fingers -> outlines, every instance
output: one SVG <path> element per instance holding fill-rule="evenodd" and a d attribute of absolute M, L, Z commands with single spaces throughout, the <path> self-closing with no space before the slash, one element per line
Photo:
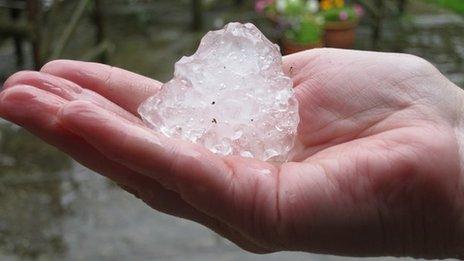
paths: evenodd
<path fill-rule="evenodd" d="M 86 166 L 102 174 L 129 189 L 134 194 L 138 196 L 155 209 L 165 213 L 185 218 L 201 223 L 233 241 L 243 248 L 255 252 L 265 252 L 269 251 L 242 237 L 239 232 L 199 211 L 183 201 L 177 193 L 167 190 L 155 181 L 146 176 L 142 176 L 137 173 L 106 158 L 80 138 L 69 132 L 61 127 L 57 118 L 58 111 L 66 102 L 66 100 L 34 87 L 25 85 L 21 86 L 11 86 L 0 94 L 0 115 L 23 126 L 46 141 L 58 147 Z"/>
<path fill-rule="evenodd" d="M 62 108 L 60 116 L 60 121 L 64 127 L 81 136 L 90 144 L 108 158 L 156 180 L 166 188 L 178 192 L 185 201 L 204 212 L 216 217 L 230 220 L 235 202 L 232 196 L 236 181 L 229 166 L 221 159 L 202 147 L 191 143 L 167 138 L 143 127 L 137 126 L 88 102 L 80 101 L 73 101 Z M 221 204 L 226 207 L 220 209 Z"/>
<path fill-rule="evenodd" d="M 248 229 L 244 229 L 240 221 L 250 223 L 249 220 L 243 220 L 243 213 L 250 213 L 250 211 L 242 209 L 251 205 L 248 198 L 242 202 L 234 196 L 234 192 L 238 193 L 241 188 L 244 195 L 260 193 L 265 191 L 254 192 L 249 186 L 256 187 L 254 183 L 241 180 L 241 184 L 235 184 L 234 177 L 228 165 L 218 157 L 201 147 L 190 143 L 166 138 L 140 126 L 136 126 L 127 121 L 88 102 L 82 101 L 72 101 L 61 109 L 59 118 L 64 127 L 81 136 L 108 158 L 156 180 L 165 187 L 178 193 L 183 200 L 208 216 L 204 222 L 198 216 L 189 218 L 207 226 L 222 234 L 225 233 L 239 245 L 238 236 L 241 242 L 245 242 L 242 246 L 260 245 L 250 239 L 243 237 L 239 231 L 249 231 Z M 215 228 L 211 218 L 227 224 L 220 229 Z M 267 171 L 262 171 L 259 167 L 255 166 L 257 170 L 261 171 L 260 176 L 268 175 Z M 252 251 L 261 252 L 265 250 L 256 249 Z M 236 168 L 246 169 L 245 165 Z M 265 193 L 273 194 L 269 190 Z M 239 207 L 242 213 L 238 214 Z"/>
<path fill-rule="evenodd" d="M 134 125 L 88 102 L 76 101 L 68 104 L 61 109 L 60 120 L 64 126 L 73 132 L 78 134 L 109 158 L 122 163 L 139 172 L 156 179 L 169 188 L 181 191 L 180 185 L 185 184 L 189 185 L 198 184 L 206 186 L 212 183 L 216 185 L 223 185 L 224 180 L 229 180 L 229 169 L 223 161 L 202 147 L 186 142 L 169 139 L 157 134 L 146 128 Z M 163 175 L 159 173 L 169 173 L 169 175 Z"/>
<path fill-rule="evenodd" d="M 34 86 L 35 87 L 55 95 L 67 101 L 78 100 L 87 100 L 107 110 L 111 111 L 128 120 L 137 124 L 143 124 L 139 118 L 128 112 L 112 102 L 91 90 L 87 90 L 72 82 L 62 78 L 51 75 L 46 73 L 30 71 L 22 71 L 10 76 L 4 84 L 4 88 L 7 89 L 13 86 L 22 85 Z"/>
<path fill-rule="evenodd" d="M 84 88 L 92 90 L 107 98 L 137 116 L 137 110 L 138 106 L 161 87 L 161 83 L 155 80 L 118 68 L 102 64 L 67 60 L 57 60 L 48 63 L 42 67 L 41 71 L 60 77 L 64 78 L 77 84 Z"/>
<path fill-rule="evenodd" d="M 8 89 L 0 93 L 0 116 L 19 125 L 26 126 L 32 131 L 46 134 L 46 131 L 42 132 L 39 128 L 45 130 L 55 127 L 57 120 L 56 113 L 64 102 L 62 98 L 56 96 L 50 95 L 46 92 L 37 89 L 31 86 L 23 85 Z"/>
<path fill-rule="evenodd" d="M 178 194 L 163 188 L 159 184 L 148 177 L 139 174 L 127 168 L 107 159 L 95 149 L 79 137 L 61 127 L 57 114 L 62 106 L 66 104 L 66 100 L 44 91 L 31 86 L 22 85 L 11 87 L 4 91 L 0 95 L 0 116 L 5 118 L 22 126 L 43 139 L 47 142 L 59 148 L 64 151 L 84 165 L 121 184 L 135 190 L 140 197 L 150 200 L 151 206 L 166 213 L 188 218 L 196 217 L 194 209 L 181 200 Z"/>
<path fill-rule="evenodd" d="M 67 81 L 61 82 L 59 89 L 55 88 L 60 80 L 46 75 L 25 73 L 20 77 L 16 76 L 10 79 L 6 85 L 6 90 L 0 93 L 0 116 L 22 126 L 51 144 L 61 149 L 87 167 L 113 180 L 130 193 L 140 198 L 156 210 L 169 214 L 195 221 L 228 238 L 244 249 L 258 253 L 265 253 L 270 251 L 245 238 L 237 230 L 197 210 L 185 202 L 178 194 L 163 187 L 157 182 L 150 178 L 139 174 L 128 168 L 108 159 L 78 136 L 61 127 L 57 114 L 68 101 L 62 97 L 76 99 L 75 95 L 79 93 L 79 87 Z M 42 89 L 27 85 L 13 85 L 20 82 L 34 83 Z M 47 91 L 54 91 L 57 95 Z"/>
<path fill-rule="evenodd" d="M 61 149 L 81 163 L 93 170 L 98 172 L 120 184 L 139 190 L 144 186 L 150 187 L 151 198 L 164 198 L 155 205 L 159 210 L 172 214 L 181 214 L 186 207 L 180 207 L 181 200 L 177 194 L 166 190 L 154 181 L 127 168 L 107 159 L 91 146 L 87 144 L 83 139 L 62 128 L 57 117 L 57 113 L 66 102 L 65 100 L 49 93 L 31 86 L 22 85 L 11 87 L 4 91 L 0 95 L 0 116 L 5 118 L 22 126 L 43 139 L 47 142 Z"/>
<path fill-rule="evenodd" d="M 87 145 L 80 137 L 64 129 L 59 122 L 57 115 L 60 109 L 67 101 L 57 96 L 31 86 L 23 85 L 19 85 L 7 89 L 0 93 L 0 116 L 17 124 L 22 126 L 46 141 L 64 151 L 80 162 L 94 170 L 100 172 L 119 183 L 129 185 L 136 185 L 127 168 L 123 168 L 103 159 L 100 153 L 92 147 Z"/>
<path fill-rule="evenodd" d="M 240 246 L 254 252 L 269 252 L 244 238 L 235 230 L 197 210 L 183 201 L 177 193 L 163 188 L 160 184 L 148 177 L 139 174 L 119 164 L 109 160 L 82 139 L 62 127 L 57 117 L 60 108 L 67 103 L 65 99 L 32 86 L 22 85 L 13 86 L 9 85 L 7 89 L 0 93 L 0 116 L 24 127 L 33 133 L 64 151 L 84 165 L 115 181 L 130 192 L 141 198 L 152 207 L 159 211 L 198 222 L 210 228 L 220 234 L 232 240 Z"/>

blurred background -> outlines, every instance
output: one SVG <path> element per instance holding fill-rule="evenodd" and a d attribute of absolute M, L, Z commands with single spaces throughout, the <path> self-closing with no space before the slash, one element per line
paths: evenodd
<path fill-rule="evenodd" d="M 130 70 L 163 81 L 171 78 L 174 63 L 182 56 L 191 54 L 196 48 L 202 35 L 207 31 L 220 28 L 229 21 L 253 22 L 271 39 L 280 44 L 283 53 L 324 46 L 409 53 L 421 56 L 432 62 L 442 73 L 459 86 L 464 86 L 464 0 L 256 0 L 20 0 L 0 0 L 0 84 L 11 74 L 18 70 L 38 68 L 51 59 L 64 58 L 103 62 Z M 113 184 L 81 166 L 65 155 L 34 137 L 19 127 L 0 120 L 0 260 L 284 260 L 358 260 L 347 258 L 299 253 L 280 253 L 262 256 L 246 253 L 224 239 L 194 223 L 154 212 L 140 201 Z M 390 260 L 388 257 L 371 260 Z"/>

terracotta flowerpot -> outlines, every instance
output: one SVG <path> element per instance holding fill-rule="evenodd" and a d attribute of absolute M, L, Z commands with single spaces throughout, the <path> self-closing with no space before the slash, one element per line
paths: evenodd
<path fill-rule="evenodd" d="M 320 48 L 324 46 L 323 42 L 321 39 L 320 41 L 316 43 L 302 44 L 296 43 L 284 38 L 282 41 L 282 43 L 283 53 L 287 55 L 290 54 L 306 50 L 316 48 Z"/>
<path fill-rule="evenodd" d="M 355 40 L 355 30 L 358 24 L 358 21 L 337 21 L 335 22 L 326 22 L 324 29 L 325 29 L 325 46 L 327 47 L 342 48 L 349 49 L 353 48 Z"/>

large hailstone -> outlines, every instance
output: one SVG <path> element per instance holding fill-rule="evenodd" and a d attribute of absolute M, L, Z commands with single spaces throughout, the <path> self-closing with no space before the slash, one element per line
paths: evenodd
<path fill-rule="evenodd" d="M 272 43 L 252 24 L 230 23 L 220 30 L 208 32 L 203 38 L 196 53 L 188 57 L 182 57 L 175 65 L 174 78 L 162 86 L 160 90 L 141 105 L 138 111 L 147 125 L 153 129 L 169 137 L 181 139 L 197 143 L 220 155 L 237 155 L 272 161 L 285 161 L 289 152 L 293 146 L 299 121 L 298 106 L 292 87 L 292 80 L 282 72 L 282 59 L 278 46 Z"/>

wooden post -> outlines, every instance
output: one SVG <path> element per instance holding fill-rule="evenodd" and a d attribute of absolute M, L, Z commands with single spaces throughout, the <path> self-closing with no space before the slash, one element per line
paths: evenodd
<path fill-rule="evenodd" d="M 28 23 L 32 33 L 31 38 L 32 48 L 34 67 L 37 71 L 42 66 L 41 47 L 41 6 L 38 0 L 27 0 L 27 9 Z"/>
<path fill-rule="evenodd" d="M 400 15 L 403 15 L 405 11 L 407 3 L 407 0 L 397 0 L 399 1 L 398 4 L 398 10 Z"/>
<path fill-rule="evenodd" d="M 101 56 L 102 58 L 102 54 L 108 53 L 110 51 L 114 49 L 114 48 L 113 44 L 105 40 L 96 46 L 91 49 L 86 53 L 80 57 L 79 56 L 79 60 L 88 61 L 93 61 L 98 60 Z"/>
<path fill-rule="evenodd" d="M 192 29 L 196 31 L 200 30 L 202 27 L 202 22 L 203 24 L 202 17 L 202 5 L 201 0 L 192 0 Z"/>
<path fill-rule="evenodd" d="M 373 34 L 372 36 L 373 46 L 376 50 L 378 47 L 378 43 L 381 37 L 383 22 L 384 17 L 385 13 L 385 9 L 384 11 L 385 5 L 384 0 L 375 0 L 376 9 L 378 10 L 377 14 L 374 18 Z"/>
<path fill-rule="evenodd" d="M 235 0 L 236 7 L 237 6 L 241 6 L 244 2 L 244 0 Z"/>
<path fill-rule="evenodd" d="M 72 35 L 76 29 L 79 21 L 83 15 L 86 7 L 89 1 L 90 0 L 80 0 L 76 7 L 75 11 L 72 15 L 68 24 L 59 38 L 57 43 L 52 53 L 51 57 L 52 59 L 56 59 L 60 57 L 61 56 L 64 49 L 68 43 L 71 38 Z"/>
<path fill-rule="evenodd" d="M 17 35 L 13 35 L 14 48 L 15 48 L 16 63 L 17 69 L 19 69 L 23 66 L 24 62 L 23 48 L 22 43 L 22 39 L 21 37 Z M 20 17 L 20 10 L 15 8 L 11 8 L 10 11 L 10 17 L 13 22 L 14 23 L 18 21 Z"/>
<path fill-rule="evenodd" d="M 96 29 L 96 46 L 98 46 L 102 44 L 105 38 L 104 28 L 104 24 L 101 6 L 101 1 L 99 0 L 94 0 L 94 18 Z M 108 58 L 106 53 L 108 52 L 104 51 L 99 55 L 98 60 L 101 62 L 106 63 Z"/>

